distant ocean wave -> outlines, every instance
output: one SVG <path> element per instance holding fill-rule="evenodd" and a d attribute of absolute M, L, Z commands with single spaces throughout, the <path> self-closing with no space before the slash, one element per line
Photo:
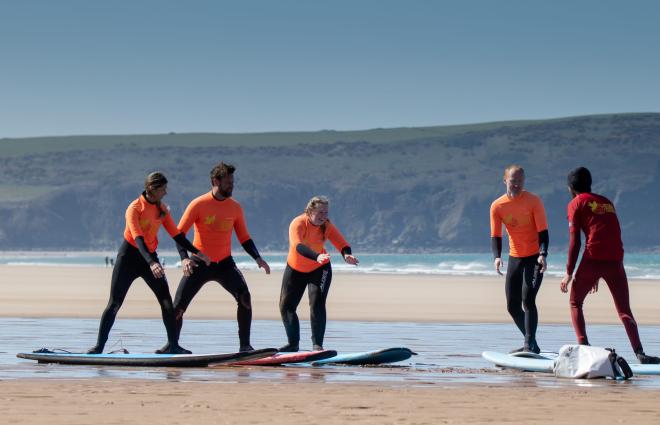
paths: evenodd
<path fill-rule="evenodd" d="M 371 274 L 403 274 L 466 276 L 494 276 L 492 255 L 484 253 L 466 254 L 443 253 L 439 254 L 357 254 L 361 264 L 357 267 L 343 263 L 339 254 L 332 254 L 333 270 L 344 272 Z M 4 252 L 0 254 L 0 265 L 14 266 L 87 267 L 106 267 L 106 259 L 114 261 L 114 253 L 97 252 Z M 627 253 L 625 261 L 626 270 L 629 277 L 635 279 L 660 279 L 660 254 L 645 254 Z M 549 268 L 547 274 L 551 276 L 564 276 L 566 253 L 556 253 L 549 256 Z M 263 255 L 273 271 L 282 271 L 286 266 L 286 253 L 271 253 Z M 247 270 L 258 270 L 257 264 L 246 254 L 238 254 L 233 257 L 240 269 Z M 176 268 L 181 266 L 178 254 L 165 252 L 159 255 L 166 268 Z M 507 257 L 503 256 L 506 268 Z"/>

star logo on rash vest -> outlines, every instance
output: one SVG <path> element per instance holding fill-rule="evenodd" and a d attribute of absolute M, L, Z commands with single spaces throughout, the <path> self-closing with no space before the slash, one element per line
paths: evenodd
<path fill-rule="evenodd" d="M 207 225 L 212 225 L 215 221 L 216 218 L 215 215 L 211 215 L 213 216 L 206 216 L 204 219 L 204 224 Z"/>
<path fill-rule="evenodd" d="M 607 213 L 613 213 L 616 211 L 615 210 L 612 204 L 606 203 L 608 204 L 600 204 L 595 201 L 594 201 L 587 203 L 587 204 L 593 213 L 600 215 Z"/>
<path fill-rule="evenodd" d="M 513 227 L 528 225 L 531 223 L 531 218 L 527 215 L 522 216 L 517 218 L 512 215 L 514 214 L 508 214 L 503 217 L 502 221 L 503 221 L 505 225 Z"/>
<path fill-rule="evenodd" d="M 141 229 L 146 232 L 151 228 L 151 221 L 147 218 L 143 218 L 139 220 L 139 224 Z"/>

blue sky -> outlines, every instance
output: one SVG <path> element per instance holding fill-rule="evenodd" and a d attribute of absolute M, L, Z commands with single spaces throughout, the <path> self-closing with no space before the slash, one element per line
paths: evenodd
<path fill-rule="evenodd" d="M 178 132 L 236 132 L 340 130 L 386 127 L 444 125 L 506 120 L 546 118 L 617 112 L 660 112 L 660 1 L 493 1 L 285 0 L 258 1 L 24 0 L 0 0 L 0 138 L 82 134 L 130 134 Z"/>

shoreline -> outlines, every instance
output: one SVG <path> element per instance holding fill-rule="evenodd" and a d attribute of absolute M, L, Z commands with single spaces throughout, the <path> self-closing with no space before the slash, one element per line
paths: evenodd
<path fill-rule="evenodd" d="M 485 323 L 510 323 L 511 319 L 506 310 L 504 290 L 504 278 L 499 276 L 465 276 L 366 274 L 335 271 L 328 299 L 328 320 L 402 322 Z M 99 318 L 108 298 L 112 269 L 103 267 L 41 266 L 37 267 L 0 265 L 0 317 L 38 317 Z M 252 295 L 253 315 L 254 320 L 280 320 L 278 304 L 282 272 L 275 271 L 268 275 L 261 271 L 243 271 Z M 186 319 L 235 319 L 235 301 L 220 285 L 210 281 L 195 298 L 186 313 Z M 559 278 L 546 275 L 537 299 L 541 324 L 570 324 L 570 312 L 567 295 L 559 291 Z M 630 282 L 631 304 L 639 325 L 660 323 L 660 280 L 635 280 Z M 160 318 L 160 309 L 152 293 L 140 278 L 133 283 L 117 318 Z M 588 323 L 620 324 L 607 285 L 601 284 L 598 293 L 589 295 L 585 303 L 585 313 Z M 166 269 L 171 293 L 173 297 L 182 274 L 181 269 Z M 301 320 L 306 320 L 310 317 L 305 295 L 298 309 Z"/>

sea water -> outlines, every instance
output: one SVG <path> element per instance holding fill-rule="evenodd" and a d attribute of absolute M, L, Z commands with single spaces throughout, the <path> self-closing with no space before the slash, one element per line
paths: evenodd
<path fill-rule="evenodd" d="M 95 344 L 99 320 L 93 319 L 38 318 L 0 318 L 0 380 L 33 378 L 78 379 L 112 378 L 230 383 L 263 381 L 287 383 L 304 382 L 346 383 L 351 382 L 376 382 L 382 385 L 448 385 L 454 383 L 476 383 L 494 385 L 517 385 L 546 387 L 584 385 L 590 386 L 627 385 L 643 388 L 660 388 L 660 376 L 641 376 L 624 383 L 608 380 L 579 380 L 557 379 L 550 374 L 519 372 L 498 369 L 481 358 L 481 352 L 488 350 L 505 352 L 522 345 L 522 337 L 512 324 L 452 324 L 434 323 L 329 321 L 324 346 L 342 353 L 367 351 L 392 347 L 407 347 L 419 354 L 406 361 L 380 367 L 322 366 L 171 368 L 142 368 L 107 366 L 79 366 L 44 364 L 17 358 L 15 353 L 44 348 L 81 352 Z M 237 322 L 229 320 L 185 320 L 180 344 L 196 353 L 234 352 L 238 349 Z M 133 353 L 150 353 L 165 343 L 165 331 L 161 321 L 153 319 L 117 319 L 105 351 L 124 348 Z M 591 343 L 598 346 L 615 347 L 620 355 L 632 362 L 636 362 L 622 325 L 588 325 Z M 280 321 L 255 320 L 252 327 L 252 345 L 256 348 L 277 347 L 284 344 L 286 338 Z M 541 325 L 537 334 L 543 351 L 557 351 L 561 345 L 576 340 L 570 325 Z M 660 354 L 660 326 L 639 326 L 646 353 Z M 301 349 L 311 349 L 309 322 L 301 321 Z"/>
<path fill-rule="evenodd" d="M 370 274 L 376 273 L 397 274 L 464 275 L 464 276 L 493 275 L 493 261 L 491 253 L 468 253 L 464 254 L 448 253 L 420 254 L 365 254 L 357 253 L 360 263 L 359 267 L 350 266 L 342 261 L 333 261 L 333 270 Z M 0 252 L 0 265 L 60 266 L 93 267 L 106 266 L 106 260 L 114 259 L 116 252 Z M 627 274 L 630 279 L 660 279 L 660 253 L 626 253 L 625 264 Z M 552 253 L 548 259 L 548 276 L 563 276 L 565 271 L 566 253 Z M 283 271 L 286 265 L 286 253 L 268 253 L 262 255 L 274 271 Z M 257 265 L 248 255 L 239 253 L 233 257 L 240 269 L 247 270 L 257 270 Z M 160 258 L 167 268 L 180 267 L 179 255 L 171 252 L 160 252 Z M 505 254 L 504 261 L 508 260 Z"/>

